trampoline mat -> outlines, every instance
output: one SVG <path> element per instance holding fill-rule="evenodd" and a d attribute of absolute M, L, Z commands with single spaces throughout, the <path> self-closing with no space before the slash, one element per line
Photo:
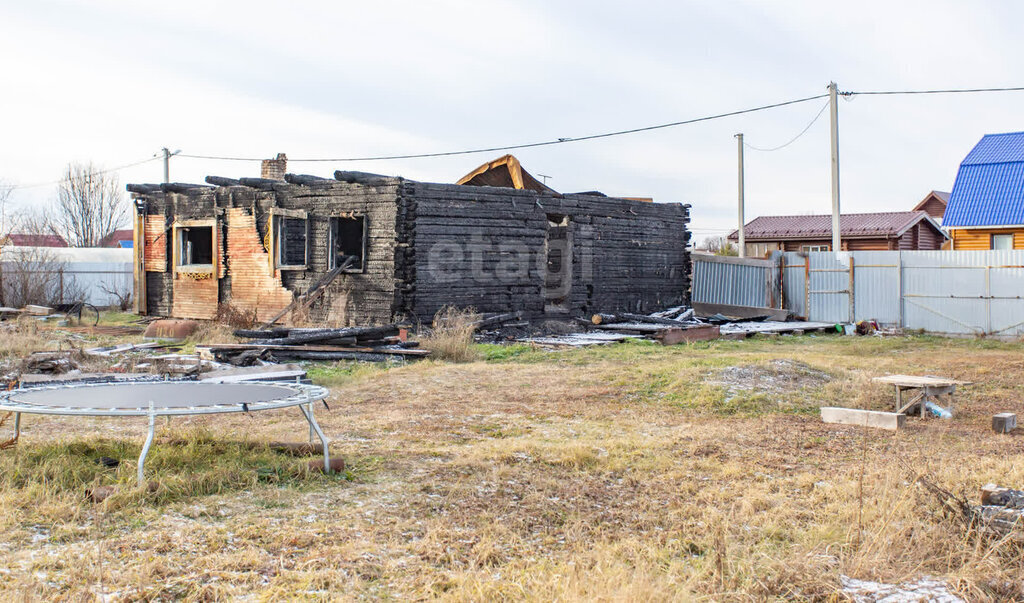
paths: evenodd
<path fill-rule="evenodd" d="M 258 404 L 264 402 L 284 400 L 300 393 L 298 389 L 280 385 L 248 383 L 200 383 L 160 382 L 156 383 L 130 383 L 75 386 L 47 389 L 32 389 L 17 391 L 8 396 L 11 401 L 27 405 L 58 407 L 69 409 L 133 409 L 148 410 L 152 401 L 155 410 L 208 407 L 220 405 Z"/>

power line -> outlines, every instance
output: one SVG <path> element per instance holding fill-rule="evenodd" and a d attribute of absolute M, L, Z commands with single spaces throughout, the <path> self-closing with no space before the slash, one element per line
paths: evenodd
<path fill-rule="evenodd" d="M 562 138 L 539 142 L 455 151 L 430 153 L 363 157 L 289 159 L 289 162 L 338 162 L 371 161 L 438 157 L 511 150 L 547 146 L 605 138 L 686 125 L 761 111 L 801 103 L 826 97 L 826 94 L 807 97 L 740 110 L 685 120 L 629 129 L 571 138 Z M 234 161 L 261 161 L 263 158 L 234 157 L 183 154 L 178 156 L 197 159 Z"/>
<path fill-rule="evenodd" d="M 914 95 L 937 94 L 970 93 L 997 92 L 1024 91 L 1024 86 L 1016 87 L 986 88 L 954 89 L 913 90 L 889 91 L 843 91 L 838 94 L 845 96 L 868 95 Z"/>
<path fill-rule="evenodd" d="M 787 147 L 798 140 L 800 138 L 812 127 L 829 106 L 827 101 L 812 120 L 807 125 L 804 129 L 793 138 L 784 144 L 770 148 L 762 148 L 751 145 L 748 143 L 744 142 L 744 146 L 756 151 L 765 152 L 772 152 L 780 150 Z"/>
<path fill-rule="evenodd" d="M 97 171 L 85 175 L 88 176 L 95 176 L 117 171 L 143 164 L 163 158 L 159 156 L 115 167 Z M 46 186 L 52 186 L 62 182 L 66 179 L 62 178 L 54 181 L 28 184 L 23 185 L 19 184 L 11 185 L 10 189 L 21 189 L 34 188 Z"/>

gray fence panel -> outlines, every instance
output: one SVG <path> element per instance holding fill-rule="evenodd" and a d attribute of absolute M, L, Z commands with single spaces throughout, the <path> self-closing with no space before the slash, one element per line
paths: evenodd
<path fill-rule="evenodd" d="M 1024 336 L 1024 251 L 859 251 L 855 252 L 815 252 L 807 254 L 788 252 L 782 255 L 786 266 L 783 287 L 785 306 L 791 313 L 814 321 L 845 322 L 850 321 L 850 260 L 853 265 L 854 290 L 852 311 L 854 320 L 876 320 L 883 324 L 947 334 L 987 334 L 1012 337 Z"/>
<path fill-rule="evenodd" d="M 783 273 L 782 291 L 784 307 L 790 311 L 794 316 L 807 317 L 806 297 L 807 293 L 807 278 L 808 260 L 806 255 L 794 252 L 782 253 Z"/>
<path fill-rule="evenodd" d="M 827 253 L 808 253 L 810 264 L 810 277 L 808 295 L 811 320 L 826 322 L 847 322 L 850 318 L 850 279 L 849 262 L 850 254 L 842 253 L 837 254 Z"/>
<path fill-rule="evenodd" d="M 767 307 L 771 299 L 768 290 L 775 264 L 770 261 L 744 258 L 733 258 L 713 256 L 702 256 L 694 254 L 693 259 L 693 277 L 692 302 L 697 303 L 718 304 L 744 306 Z"/>
<path fill-rule="evenodd" d="M 854 271 L 854 313 L 857 321 L 868 317 L 885 325 L 899 325 L 901 318 L 900 298 L 899 291 L 901 285 L 899 281 L 900 257 L 898 252 L 880 251 L 852 252 Z"/>

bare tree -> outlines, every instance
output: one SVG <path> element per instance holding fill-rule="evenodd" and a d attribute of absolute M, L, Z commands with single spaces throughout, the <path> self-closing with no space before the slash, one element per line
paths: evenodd
<path fill-rule="evenodd" d="M 58 188 L 58 195 L 53 220 L 56 229 L 72 247 L 90 247 L 98 245 L 102 238 L 120 226 L 126 223 L 129 217 L 129 209 L 122 196 L 117 176 L 112 173 L 103 173 L 90 162 L 86 164 L 69 164 Z"/>
<path fill-rule="evenodd" d="M 697 246 L 698 250 L 706 251 L 711 254 L 723 256 L 738 256 L 738 248 L 726 238 L 718 236 L 719 237 L 709 237 L 704 239 L 701 244 Z"/>

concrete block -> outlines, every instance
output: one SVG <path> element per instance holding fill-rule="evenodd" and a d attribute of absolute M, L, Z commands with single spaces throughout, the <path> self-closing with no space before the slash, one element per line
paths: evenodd
<path fill-rule="evenodd" d="M 1016 414 L 1007 412 L 993 415 L 992 422 L 992 428 L 997 433 L 1008 433 L 1015 429 L 1017 424 L 1016 418 Z"/>
<path fill-rule="evenodd" d="M 875 411 L 835 407 L 821 407 L 821 419 L 826 423 L 830 423 L 865 426 L 896 431 L 904 427 L 906 415 L 899 413 Z"/>

